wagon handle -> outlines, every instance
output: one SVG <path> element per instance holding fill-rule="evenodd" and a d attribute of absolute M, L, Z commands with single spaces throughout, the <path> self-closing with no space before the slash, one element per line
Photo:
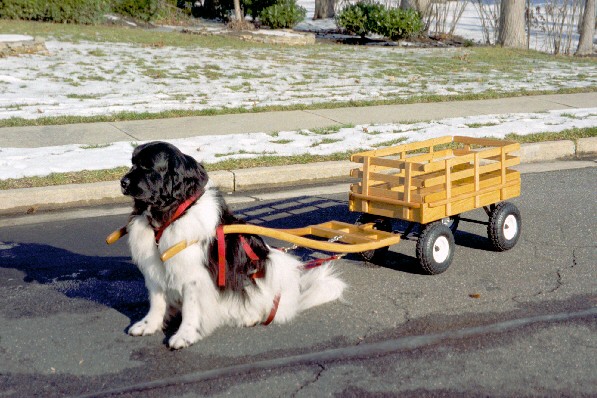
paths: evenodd
<path fill-rule="evenodd" d="M 119 240 L 122 237 L 128 233 L 128 225 L 116 230 L 107 236 L 106 241 L 107 244 L 112 244 Z"/>

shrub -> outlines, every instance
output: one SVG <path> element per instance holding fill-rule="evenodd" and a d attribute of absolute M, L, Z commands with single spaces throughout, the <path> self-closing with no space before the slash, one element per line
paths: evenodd
<path fill-rule="evenodd" d="M 376 33 L 393 40 L 411 36 L 419 33 L 424 29 L 424 24 L 418 12 L 412 9 L 398 9 L 394 8 L 386 11 L 382 21 L 379 25 L 379 29 Z"/>
<path fill-rule="evenodd" d="M 304 19 L 306 14 L 306 9 L 296 4 L 296 0 L 283 0 L 283 1 L 266 8 L 259 14 L 259 19 L 261 23 L 274 29 L 287 28 L 291 28 Z"/>
<path fill-rule="evenodd" d="M 113 11 L 120 14 L 129 16 L 140 19 L 144 21 L 151 21 L 159 10 L 159 0 L 116 0 L 112 7 Z"/>
<path fill-rule="evenodd" d="M 18 19 L 42 21 L 48 21 L 60 23 L 96 24 L 102 21 L 104 16 L 110 9 L 108 0 L 0 0 L 0 18 L 13 19 Z"/>
<path fill-rule="evenodd" d="M 424 26 L 422 19 L 419 13 L 411 9 L 406 10 L 395 8 L 389 9 L 380 4 L 374 4 L 366 2 L 360 2 L 346 7 L 337 15 L 336 21 L 338 26 L 343 28 L 349 32 L 365 37 L 366 35 L 371 33 L 378 34 L 393 40 L 414 35 L 419 33 L 423 30 Z"/>
<path fill-rule="evenodd" d="M 209 19 L 229 20 L 230 11 L 234 9 L 233 0 L 204 0 L 202 5 L 198 2 L 193 1 L 193 5 L 191 9 L 192 15 L 195 17 L 201 17 Z"/>
<path fill-rule="evenodd" d="M 349 32 L 359 35 L 363 37 L 369 33 L 377 31 L 375 24 L 379 23 L 375 20 L 379 18 L 385 8 L 382 5 L 364 2 L 357 2 L 359 3 L 349 5 L 346 7 L 338 14 L 336 19 L 337 25 L 345 29 Z"/>
<path fill-rule="evenodd" d="M 251 16 L 255 19 L 259 17 L 259 16 L 265 9 L 274 5 L 278 3 L 278 0 L 241 0 L 242 6 L 246 14 Z"/>

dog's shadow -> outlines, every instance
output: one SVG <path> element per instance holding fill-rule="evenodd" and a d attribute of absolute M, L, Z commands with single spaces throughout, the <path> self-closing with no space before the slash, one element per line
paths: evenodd
<path fill-rule="evenodd" d="M 64 243 L 58 247 L 44 240 L 33 243 L 21 242 L 17 239 L 0 241 L 0 275 L 8 280 L 21 280 L 27 284 L 41 284 L 71 300 L 63 301 L 59 298 L 60 303 L 45 303 L 58 297 L 54 295 L 18 303 L 6 298 L 4 312 L 19 316 L 24 313 L 42 315 L 52 312 L 68 312 L 73 308 L 79 308 L 87 302 L 92 306 L 96 304 L 114 309 L 129 318 L 130 322 L 126 330 L 145 315 L 149 307 L 147 292 L 142 274 L 131 261 L 124 239 L 105 252 L 118 255 L 104 256 L 78 254 L 76 244 Z M 241 217 L 258 224 L 280 228 L 292 228 L 337 219 L 349 221 L 350 216 L 345 202 L 309 197 L 298 198 L 262 204 L 235 212 Z M 78 222 L 83 241 L 91 240 L 97 249 L 101 251 L 105 235 L 94 236 L 95 232 L 104 228 L 91 228 L 84 222 Z M 165 331 L 167 336 L 173 333 L 180 318 L 174 317 Z M 260 216 L 247 216 L 253 212 L 259 213 Z M 28 294 L 35 295 L 34 290 L 30 290 Z"/>
<path fill-rule="evenodd" d="M 104 257 L 83 255 L 61 248 L 39 243 L 0 242 L 0 267 L 12 280 L 21 275 L 23 282 L 45 285 L 71 299 L 81 299 L 117 310 L 131 320 L 140 319 L 148 309 L 147 296 L 142 275 L 127 257 Z M 53 299 L 49 296 L 45 296 L 45 300 L 31 300 L 14 304 L 14 308 L 5 308 L 5 311 L 16 311 L 42 315 L 48 312 L 48 303 L 44 302 Z M 69 303 L 54 303 L 52 311 L 69 311 Z M 24 308 L 25 303 L 33 308 Z M 12 305 L 8 302 L 7 307 Z"/>

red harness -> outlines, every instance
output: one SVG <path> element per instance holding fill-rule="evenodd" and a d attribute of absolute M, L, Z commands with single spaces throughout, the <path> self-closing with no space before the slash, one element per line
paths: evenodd
<path fill-rule="evenodd" d="M 225 239 L 225 235 L 223 229 L 223 225 L 219 225 L 216 230 L 216 237 L 218 244 L 218 280 L 217 282 L 219 287 L 225 287 L 226 258 Z M 164 231 L 168 227 L 181 216 L 196 201 L 203 195 L 203 191 L 200 191 L 179 205 L 171 219 L 166 222 L 159 228 L 155 230 L 155 241 L 158 243 Z M 239 238 L 242 248 L 252 262 L 258 262 L 260 259 L 253 250 L 244 237 L 240 234 Z M 281 294 L 278 292 L 273 301 L 273 306 L 267 318 L 262 325 L 269 325 L 274 319 L 278 309 Z M 304 265 L 305 269 L 314 268 L 321 265 L 326 261 L 337 259 L 337 255 L 328 258 L 312 260 Z M 257 271 L 250 276 L 253 280 L 264 277 L 264 271 Z"/>
<path fill-rule="evenodd" d="M 216 230 L 216 237 L 218 244 L 218 287 L 225 287 L 226 258 L 225 241 L 225 235 L 223 229 L 223 225 L 220 225 Z M 253 250 L 244 237 L 240 234 L 239 240 L 243 249 L 251 261 L 255 263 L 259 261 L 260 259 Z M 269 325 L 274 319 L 277 312 L 281 295 L 278 293 L 274 299 L 272 308 L 266 320 L 261 324 L 265 325 Z M 249 276 L 254 280 L 265 276 L 263 271 L 258 271 Z"/>
<path fill-rule="evenodd" d="M 165 222 L 162 226 L 155 230 L 155 239 L 156 243 L 158 243 L 165 229 L 169 226 L 176 220 L 196 201 L 203 195 L 204 191 L 199 191 L 194 195 L 189 198 L 178 206 L 173 215 L 172 218 Z"/>
<path fill-rule="evenodd" d="M 218 286 L 225 287 L 226 258 L 225 245 L 225 236 L 222 224 L 216 230 L 216 237 L 218 244 Z M 255 263 L 260 260 L 256 254 L 243 236 L 239 235 L 239 240 L 243 249 L 251 261 Z M 304 264 L 304 269 L 311 269 L 320 266 L 328 261 L 340 258 L 340 256 L 335 255 L 330 257 L 322 259 L 314 259 Z M 261 324 L 265 325 L 269 325 L 274 319 L 277 312 L 281 295 L 279 292 L 274 299 L 272 308 L 266 320 Z M 253 280 L 264 277 L 264 271 L 258 271 L 250 275 Z"/>

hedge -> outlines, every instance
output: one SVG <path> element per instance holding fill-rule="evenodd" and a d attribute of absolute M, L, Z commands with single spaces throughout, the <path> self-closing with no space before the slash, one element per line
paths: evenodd
<path fill-rule="evenodd" d="M 110 2 L 106 0 L 0 0 L 0 18 L 42 21 L 49 21 L 63 23 L 96 24 L 102 21 L 106 13 L 110 11 Z"/>

